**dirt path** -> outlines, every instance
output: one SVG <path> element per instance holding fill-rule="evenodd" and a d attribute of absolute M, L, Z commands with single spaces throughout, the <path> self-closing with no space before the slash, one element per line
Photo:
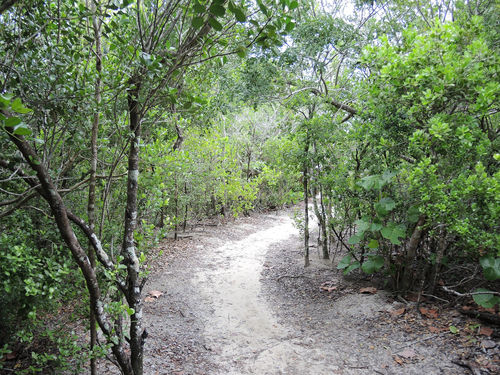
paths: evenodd
<path fill-rule="evenodd" d="M 145 358 L 146 374 L 260 374 L 319 375 L 328 374 L 466 374 L 465 370 L 450 361 L 461 353 L 450 351 L 448 340 L 449 333 L 412 332 L 394 324 L 388 312 L 400 307 L 381 292 L 371 295 L 358 294 L 359 286 L 343 279 L 329 262 L 320 261 L 313 254 L 311 267 L 303 270 L 300 238 L 291 218 L 291 211 L 277 214 L 257 215 L 226 226 L 199 228 L 188 239 L 165 243 L 166 253 L 158 259 L 145 291 L 158 290 L 164 294 L 155 301 L 146 303 L 146 323 L 149 333 Z M 320 290 L 319 286 L 324 282 L 333 287 L 330 293 Z"/>

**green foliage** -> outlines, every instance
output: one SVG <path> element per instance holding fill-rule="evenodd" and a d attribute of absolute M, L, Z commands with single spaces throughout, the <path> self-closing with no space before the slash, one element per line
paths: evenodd
<path fill-rule="evenodd" d="M 480 258 L 479 262 L 483 269 L 484 275 L 484 276 L 487 280 L 494 281 L 500 279 L 500 258 L 496 258 L 492 256 L 488 256 Z"/>
<path fill-rule="evenodd" d="M 480 289 L 475 290 L 473 297 L 474 301 L 479 305 L 485 308 L 491 308 L 495 306 L 496 304 L 500 303 L 500 297 L 493 295 L 489 290 L 482 288 L 478 288 Z"/>

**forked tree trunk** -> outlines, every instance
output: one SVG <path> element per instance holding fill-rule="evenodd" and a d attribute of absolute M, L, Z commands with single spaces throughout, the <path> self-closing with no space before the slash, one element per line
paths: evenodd
<path fill-rule="evenodd" d="M 329 259 L 328 242 L 328 238 L 326 224 L 326 218 L 325 209 L 324 205 L 322 201 L 322 194 L 320 191 L 320 200 L 321 210 L 318 204 L 317 193 L 317 189 L 314 189 L 313 200 L 314 209 L 316 217 L 318 218 L 320 234 L 319 237 L 319 244 L 322 248 L 322 259 Z"/>
<path fill-rule="evenodd" d="M 77 238 L 70 223 L 70 217 L 84 232 L 88 239 L 92 241 L 94 249 L 99 249 L 101 262 L 105 263 L 108 269 L 112 269 L 112 265 L 103 250 L 97 237 L 83 221 L 68 211 L 47 170 L 34 150 L 22 136 L 12 134 L 13 128 L 6 127 L 6 130 L 10 139 L 16 146 L 32 170 L 36 173 L 36 178 L 20 172 L 23 176 L 24 181 L 37 191 L 48 203 L 57 226 L 63 240 L 69 249 L 84 277 L 89 294 L 91 306 L 99 326 L 110 343 L 113 354 L 123 374 L 128 375 L 135 375 L 132 369 L 130 358 L 111 327 L 110 321 L 105 311 L 100 289 L 95 271 L 90 262 L 89 258 Z"/>

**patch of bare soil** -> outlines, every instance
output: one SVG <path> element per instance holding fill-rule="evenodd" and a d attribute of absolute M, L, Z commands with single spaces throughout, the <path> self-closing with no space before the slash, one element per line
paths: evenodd
<path fill-rule="evenodd" d="M 310 268 L 303 269 L 302 241 L 292 219 L 291 211 L 254 215 L 223 226 L 198 226 L 180 241 L 166 240 L 157 251 L 164 251 L 153 262 L 152 273 L 145 289 L 145 324 L 149 332 L 145 354 L 145 373 L 149 375 L 175 374 L 179 375 L 224 374 L 287 374 L 292 375 L 353 374 L 492 374 L 498 371 L 499 346 L 493 330 L 481 333 L 476 321 L 465 318 L 453 309 L 444 310 L 430 304 L 421 304 L 418 312 L 415 304 L 402 304 L 382 290 L 373 288 L 371 280 L 361 275 L 345 279 L 329 261 L 320 260 L 313 249 Z M 457 329 L 456 333 L 450 332 L 450 325 Z M 105 373 L 113 373 L 110 366 Z"/>

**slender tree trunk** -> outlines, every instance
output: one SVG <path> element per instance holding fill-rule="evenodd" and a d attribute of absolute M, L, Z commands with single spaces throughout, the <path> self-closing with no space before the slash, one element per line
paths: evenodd
<path fill-rule="evenodd" d="M 88 206 L 87 210 L 88 216 L 88 224 L 91 230 L 95 232 L 95 222 L 96 212 L 95 208 L 96 196 L 96 180 L 98 151 L 97 146 L 99 127 L 99 123 L 100 111 L 99 107 L 101 102 L 101 92 L 102 54 L 100 32 L 100 24 L 96 15 L 97 7 L 95 3 L 91 4 L 94 13 L 92 20 L 95 44 L 96 79 L 94 97 L 95 103 L 97 108 L 94 113 L 92 125 L 91 140 L 91 155 L 90 168 L 89 185 Z M 90 325 L 90 351 L 93 352 L 97 342 L 97 329 L 95 316 L 91 308 L 89 321 Z M 96 261 L 93 248 L 90 243 L 88 252 L 91 265 L 95 270 L 96 265 Z M 96 358 L 92 354 L 90 362 L 90 367 L 91 375 L 97 375 Z"/>
<path fill-rule="evenodd" d="M 185 234 L 186 230 L 187 223 L 188 217 L 188 210 L 189 204 L 188 206 L 188 201 L 185 202 L 185 207 L 183 223 L 183 231 Z M 188 195 L 187 183 L 185 181 L 184 186 L 184 194 L 186 198 Z"/>
<path fill-rule="evenodd" d="M 179 217 L 179 208 L 178 203 L 179 205 L 178 198 L 178 187 L 177 178 L 178 177 L 174 176 L 174 207 L 175 213 L 174 236 L 174 240 L 177 241 L 178 237 Z"/>
<path fill-rule="evenodd" d="M 309 188 L 308 184 L 309 180 L 308 167 L 309 141 L 310 143 L 309 134 L 307 130 L 306 139 L 304 149 L 303 175 L 304 204 L 304 249 L 305 253 L 304 258 L 304 266 L 307 267 L 310 265 L 309 250 L 309 205 L 308 207 L 309 199 Z"/>
<path fill-rule="evenodd" d="M 137 205 L 137 201 L 139 170 L 139 153 L 141 130 L 141 120 L 139 99 L 140 83 L 131 78 L 131 87 L 128 92 L 128 108 L 130 119 L 130 130 L 133 136 L 130 146 L 128 161 L 127 198 L 125 214 L 124 237 L 122 248 L 122 255 L 127 268 L 127 284 L 126 297 L 129 307 L 134 311 L 130 318 L 130 337 L 131 363 L 134 375 L 143 375 L 143 352 L 144 342 L 147 335 L 146 331 L 142 329 L 142 307 L 141 288 L 139 277 L 140 267 L 134 239 L 134 232 L 137 226 L 137 218 L 138 214 Z"/>
<path fill-rule="evenodd" d="M 320 220 L 322 235 L 322 249 L 323 259 L 329 259 L 328 235 L 327 226 L 327 216 L 323 199 L 323 193 L 321 187 L 320 188 L 320 204 L 321 210 L 320 214 L 321 220 Z"/>
<path fill-rule="evenodd" d="M 433 293 L 437 284 L 444 255 L 448 246 L 448 242 L 446 238 L 446 230 L 442 229 L 440 232 L 440 237 L 438 243 L 438 250 L 436 256 L 435 263 L 432 269 L 431 278 L 430 276 L 429 293 Z"/>
<path fill-rule="evenodd" d="M 329 259 L 328 245 L 328 241 L 326 225 L 326 219 L 324 209 L 325 211 L 324 205 L 322 201 L 322 195 L 320 191 L 321 210 L 318 204 L 317 194 L 317 190 L 315 187 L 312 199 L 313 199 L 313 202 L 315 214 L 318 219 L 319 228 L 320 234 L 318 238 L 319 239 L 318 243 L 322 248 L 322 255 L 323 259 Z"/>
<path fill-rule="evenodd" d="M 416 256 L 416 252 L 421 239 L 422 233 L 422 227 L 425 222 L 425 218 L 422 214 L 419 218 L 410 239 L 407 250 L 403 270 L 401 277 L 402 279 L 401 286 L 404 291 L 408 290 L 413 282 L 413 268 Z"/>

